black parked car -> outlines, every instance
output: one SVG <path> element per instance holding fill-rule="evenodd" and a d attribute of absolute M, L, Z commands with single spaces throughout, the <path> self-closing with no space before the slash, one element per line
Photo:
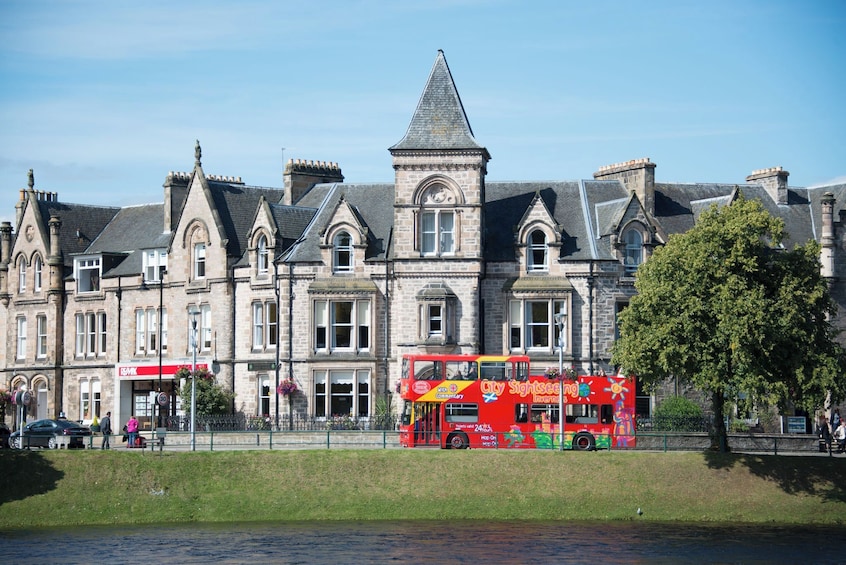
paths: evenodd
<path fill-rule="evenodd" d="M 45 447 L 53 449 L 64 443 L 70 448 L 84 448 L 84 438 L 92 435 L 91 429 L 69 420 L 59 420 L 46 419 L 34 421 L 28 424 L 22 429 L 12 433 L 9 438 L 10 447 L 21 449 L 25 447 Z"/>

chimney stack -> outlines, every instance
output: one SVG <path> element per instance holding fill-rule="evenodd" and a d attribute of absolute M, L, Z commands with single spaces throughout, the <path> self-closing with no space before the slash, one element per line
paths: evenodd
<path fill-rule="evenodd" d="M 654 171 L 656 164 L 650 162 L 650 158 L 643 158 L 601 167 L 593 174 L 595 180 L 620 180 L 630 192 L 635 192 L 644 208 L 649 215 L 654 215 L 654 190 L 655 176 Z"/>
<path fill-rule="evenodd" d="M 283 204 L 290 205 L 294 204 L 311 188 L 316 184 L 323 183 L 342 183 L 344 179 L 338 164 L 333 162 L 317 161 L 295 159 L 290 159 L 285 166 L 283 177 L 284 189 Z"/>
<path fill-rule="evenodd" d="M 763 186 L 775 203 L 781 205 L 786 205 L 788 202 L 788 188 L 787 179 L 790 173 L 780 166 L 764 169 L 754 170 L 746 179 L 746 183 L 757 183 Z"/>

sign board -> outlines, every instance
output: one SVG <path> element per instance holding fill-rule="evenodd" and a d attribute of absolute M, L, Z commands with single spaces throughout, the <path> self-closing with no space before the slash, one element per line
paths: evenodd
<path fill-rule="evenodd" d="M 807 421 L 806 417 L 800 416 L 795 416 L 791 417 L 787 417 L 787 433 L 794 433 L 803 434 L 807 432 L 806 421 Z"/>
<path fill-rule="evenodd" d="M 260 361 L 262 362 L 252 362 L 248 363 L 248 371 L 268 371 L 273 370 L 277 367 L 275 362 Z"/>
<path fill-rule="evenodd" d="M 156 363 L 154 364 L 116 364 L 116 370 L 118 378 L 122 380 L 146 380 L 157 379 L 159 376 L 160 366 Z M 161 365 L 161 378 L 172 379 L 176 373 L 183 368 L 191 368 L 190 364 L 181 363 L 183 364 Z M 204 363 L 199 363 L 195 365 L 197 369 L 208 369 L 208 365 Z"/>
<path fill-rule="evenodd" d="M 157 396 L 157 401 L 158 405 L 164 407 L 168 405 L 168 397 L 167 393 L 163 392 L 159 392 Z"/>

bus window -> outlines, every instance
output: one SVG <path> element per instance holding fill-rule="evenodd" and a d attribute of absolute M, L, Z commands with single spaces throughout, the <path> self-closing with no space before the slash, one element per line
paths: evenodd
<path fill-rule="evenodd" d="M 515 374 L 511 378 L 518 381 L 527 381 L 529 374 L 529 363 L 523 362 L 518 362 L 514 364 L 515 366 Z"/>
<path fill-rule="evenodd" d="M 410 362 L 408 358 L 403 358 L 402 362 L 401 377 L 403 379 L 408 379 L 409 377 L 409 368 Z"/>
<path fill-rule="evenodd" d="M 598 405 L 592 404 L 567 404 L 567 421 L 572 422 L 586 424 L 596 424 L 599 420 L 599 409 Z"/>
<path fill-rule="evenodd" d="M 453 380 L 475 380 L 475 372 L 475 362 L 451 361 L 446 361 L 446 379 Z"/>
<path fill-rule="evenodd" d="M 478 422 L 478 414 L 479 410 L 477 404 L 461 403 L 445 403 L 445 421 L 456 423 L 474 423 Z"/>
<path fill-rule="evenodd" d="M 515 404 L 515 423 L 524 423 L 528 422 L 528 404 Z"/>
<path fill-rule="evenodd" d="M 613 406 L 609 404 L 604 404 L 606 405 L 601 405 L 600 411 L 601 423 L 604 424 L 611 424 L 613 421 Z"/>
<path fill-rule="evenodd" d="M 506 370 L 506 362 L 481 361 L 480 365 L 481 365 L 481 380 L 504 381 L 509 380 Z"/>
<path fill-rule="evenodd" d="M 417 359 L 414 363 L 415 380 L 442 380 L 441 361 L 423 360 Z"/>
<path fill-rule="evenodd" d="M 405 400 L 401 420 L 403 425 L 408 425 L 411 423 L 412 407 L 413 403 L 411 401 Z"/>
<path fill-rule="evenodd" d="M 531 421 L 534 423 L 539 423 L 546 422 L 557 423 L 559 420 L 559 408 L 557 404 L 532 404 L 531 409 Z"/>

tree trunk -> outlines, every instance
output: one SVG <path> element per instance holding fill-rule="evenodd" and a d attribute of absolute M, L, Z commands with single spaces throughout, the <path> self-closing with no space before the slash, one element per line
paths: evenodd
<path fill-rule="evenodd" d="M 714 391 L 712 394 L 712 405 L 714 413 L 714 431 L 711 437 L 711 450 L 717 451 L 725 453 L 731 451 L 728 442 L 724 411 L 725 400 L 722 391 Z"/>

